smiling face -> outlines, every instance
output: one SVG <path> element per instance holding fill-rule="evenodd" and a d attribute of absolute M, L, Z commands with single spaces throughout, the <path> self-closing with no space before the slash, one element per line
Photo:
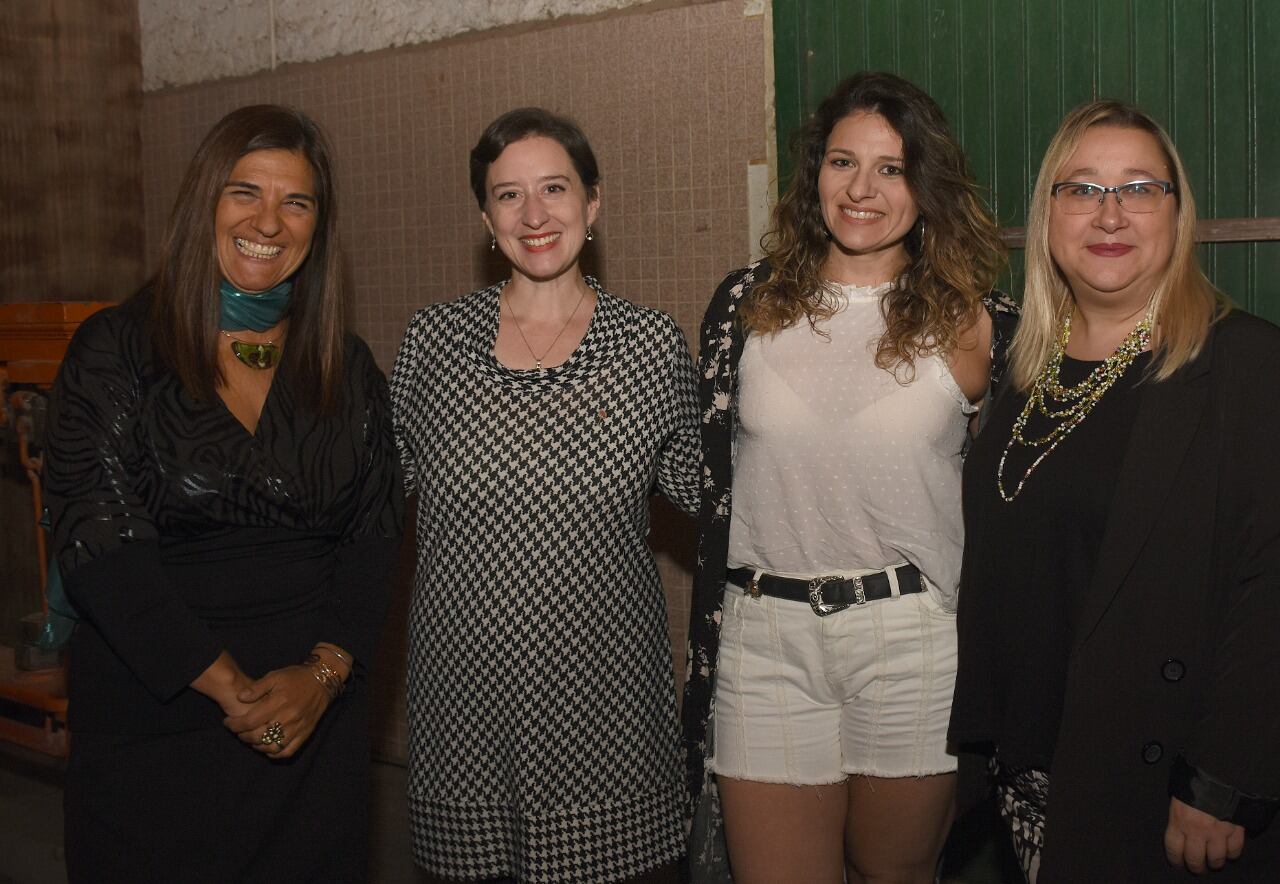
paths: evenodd
<path fill-rule="evenodd" d="M 486 178 L 486 202 L 482 217 L 502 252 L 511 261 L 513 273 L 535 281 L 549 281 L 576 267 L 588 228 L 595 220 L 599 205 L 598 193 L 588 193 L 566 149 L 556 140 L 543 136 L 532 136 L 509 144 L 489 167 Z"/>
<path fill-rule="evenodd" d="M 827 274 L 838 281 L 859 283 L 882 282 L 893 278 L 909 260 L 904 241 L 919 215 L 904 174 L 904 153 L 901 137 L 880 114 L 858 110 L 838 121 L 829 135 L 817 183 L 824 222 L 832 238 L 827 261 Z"/>
<path fill-rule="evenodd" d="M 307 257 L 317 223 L 318 208 L 312 167 L 303 155 L 293 151 L 270 149 L 250 152 L 239 158 L 229 176 L 218 202 L 215 215 L 215 241 L 220 270 L 226 279 L 240 291 L 252 293 L 266 291 L 290 277 Z"/>
<path fill-rule="evenodd" d="M 1091 214 L 1068 215 L 1054 198 L 1049 201 L 1048 241 L 1050 253 L 1077 300 L 1135 313 L 1146 305 L 1171 259 L 1174 246 L 1178 203 L 1175 196 L 1167 196 L 1153 213 L 1126 212 L 1117 203 L 1114 193 L 1106 195 L 1100 207 Z M 1112 187 L 1141 179 L 1174 180 L 1174 175 L 1156 138 L 1137 128 L 1096 125 L 1087 130 L 1076 149 L 1055 176 L 1055 182 L 1080 180 Z"/>

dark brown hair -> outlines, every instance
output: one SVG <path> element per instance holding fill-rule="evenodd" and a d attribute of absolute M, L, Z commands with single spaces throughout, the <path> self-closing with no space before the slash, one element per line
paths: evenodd
<path fill-rule="evenodd" d="M 831 131 L 839 121 L 858 111 L 882 116 L 903 141 L 905 179 L 921 218 L 904 239 L 910 261 L 881 302 L 886 328 L 877 346 L 876 365 L 894 371 L 903 366 L 908 380 L 913 374 L 915 357 L 955 349 L 960 331 L 975 322 L 981 299 L 994 285 L 1004 261 L 1004 250 L 996 227 L 980 197 L 964 157 L 939 107 L 930 96 L 903 78 L 884 72 L 860 72 L 844 80 L 823 100 L 813 118 L 793 136 L 794 171 L 788 188 L 774 209 L 771 226 L 762 243 L 772 271 L 768 280 L 756 286 L 743 309 L 744 322 L 754 330 L 769 333 L 794 325 L 804 317 L 814 327 L 837 310 L 830 283 L 821 274 L 832 243 L 822 213 L 818 182 Z"/>
<path fill-rule="evenodd" d="M 525 107 L 511 110 L 501 115 L 488 125 L 470 154 L 469 165 L 471 187 L 481 209 L 485 208 L 487 199 L 486 178 L 488 168 L 510 144 L 535 136 L 549 137 L 559 143 L 567 152 L 584 186 L 588 198 L 594 196 L 598 188 L 600 176 L 596 158 L 584 133 L 573 121 L 537 107 Z"/>
<path fill-rule="evenodd" d="M 285 150 L 299 153 L 309 162 L 314 175 L 318 217 L 308 256 L 296 271 L 288 310 L 289 332 L 279 371 L 286 377 L 306 379 L 294 386 L 303 405 L 319 412 L 329 409 L 337 399 L 343 367 L 344 338 L 347 330 L 347 293 L 342 256 L 337 242 L 336 197 L 328 139 L 314 121 L 295 109 L 273 105 L 242 106 L 221 119 L 204 138 L 188 166 L 166 229 L 158 271 L 153 283 L 153 339 L 155 349 L 196 399 L 210 400 L 224 379 L 217 363 L 220 313 L 219 285 L 221 277 L 215 242 L 215 214 L 222 191 L 238 159 L 259 150 Z"/>

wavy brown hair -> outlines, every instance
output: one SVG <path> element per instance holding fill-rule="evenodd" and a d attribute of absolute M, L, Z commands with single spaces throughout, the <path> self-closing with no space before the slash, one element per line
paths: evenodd
<path fill-rule="evenodd" d="M 164 236 L 158 272 L 148 287 L 153 291 L 152 337 L 155 350 L 195 399 L 211 400 L 223 378 L 217 360 L 220 320 L 220 271 L 215 242 L 215 214 L 222 191 L 238 159 L 258 150 L 285 150 L 299 153 L 309 162 L 314 175 L 318 218 L 308 254 L 293 277 L 294 284 L 287 313 L 289 323 L 288 340 L 279 369 L 282 376 L 303 381 L 294 385 L 303 405 L 321 413 L 335 404 L 341 385 L 346 330 L 348 326 L 346 277 L 337 240 L 336 197 L 329 142 L 314 120 L 291 108 L 273 105 L 239 107 L 221 119 L 199 145 L 187 169 Z"/>
<path fill-rule="evenodd" d="M 823 216 L 817 183 L 832 128 L 854 112 L 873 112 L 883 117 L 903 141 L 904 177 L 921 217 L 904 238 L 909 262 L 880 301 L 886 328 L 876 348 L 875 363 L 881 368 L 913 378 L 915 357 L 954 351 L 961 331 L 976 322 L 981 298 L 991 290 L 1004 264 L 1005 249 L 939 105 L 926 93 L 903 78 L 884 72 L 860 72 L 844 80 L 823 100 L 813 118 L 792 138 L 795 167 L 789 186 L 773 211 L 771 228 L 762 241 L 771 271 L 768 279 L 755 287 L 743 309 L 744 322 L 754 331 L 770 333 L 795 325 L 804 317 L 814 329 L 837 310 L 834 285 L 821 272 L 833 244 Z"/>

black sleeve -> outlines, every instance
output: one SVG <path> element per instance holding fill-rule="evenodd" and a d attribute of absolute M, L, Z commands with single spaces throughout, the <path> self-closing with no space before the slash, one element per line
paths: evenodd
<path fill-rule="evenodd" d="M 1252 360 L 1248 371 L 1230 382 L 1228 414 L 1223 422 L 1224 486 L 1229 490 L 1219 503 L 1224 527 L 1216 542 L 1230 555 L 1232 577 L 1216 590 L 1213 606 L 1212 666 L 1193 733 L 1182 755 L 1195 770 L 1252 798 L 1280 799 L 1280 712 L 1280 655 L 1275 648 L 1280 629 L 1280 466 L 1274 448 L 1280 433 L 1280 337 L 1279 333 L 1265 339 L 1266 356 Z"/>
<path fill-rule="evenodd" d="M 54 549 L 68 596 L 81 617 L 93 624 L 113 650 L 154 696 L 163 701 L 172 698 L 200 675 L 221 652 L 218 641 L 168 583 L 161 566 L 157 530 L 140 489 L 145 480 L 146 452 L 136 418 L 143 404 L 138 369 L 146 346 L 142 330 L 117 308 L 89 318 L 70 344 L 54 387 L 44 458 L 44 492 L 52 523 Z"/>
<path fill-rule="evenodd" d="M 360 483 L 360 498 L 356 517 L 339 545 L 320 637 L 348 651 L 361 666 L 371 662 L 375 644 L 384 622 L 391 592 L 390 581 L 403 531 L 404 499 L 400 459 L 393 432 L 387 382 L 361 341 L 347 369 L 356 375 L 349 387 L 350 394 L 360 397 L 361 405 L 352 410 L 358 417 L 351 431 L 362 435 L 364 441 Z"/>

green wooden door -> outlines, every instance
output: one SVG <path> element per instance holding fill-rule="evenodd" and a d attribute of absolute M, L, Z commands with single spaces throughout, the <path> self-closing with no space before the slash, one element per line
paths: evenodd
<path fill-rule="evenodd" d="M 863 68 L 896 71 L 929 91 L 945 111 L 1002 226 L 1023 226 L 1030 192 L 1045 147 L 1065 111 L 1094 97 L 1112 97 L 1139 103 L 1168 128 L 1186 163 L 1202 218 L 1280 216 L 1280 2 L 1270 0 L 773 0 L 780 177 L 784 182 L 791 166 L 787 149 L 790 134 L 840 78 Z M 1211 279 L 1247 309 L 1280 323 L 1280 242 L 1203 245 L 1203 262 Z M 1021 254 L 1014 252 L 1011 288 L 1019 289 Z"/>

